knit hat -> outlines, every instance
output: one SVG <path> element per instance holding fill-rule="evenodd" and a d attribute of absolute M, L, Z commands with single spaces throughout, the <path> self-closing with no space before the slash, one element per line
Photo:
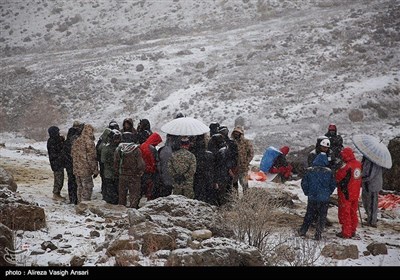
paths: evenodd
<path fill-rule="evenodd" d="M 73 123 L 73 127 L 76 128 L 80 126 L 82 124 L 78 121 L 76 119 Z"/>

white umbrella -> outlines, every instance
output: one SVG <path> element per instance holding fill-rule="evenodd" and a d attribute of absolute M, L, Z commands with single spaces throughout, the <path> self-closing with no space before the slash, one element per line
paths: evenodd
<path fill-rule="evenodd" d="M 354 135 L 352 138 L 353 143 L 360 152 L 371 161 L 378 165 L 388 169 L 392 168 L 392 160 L 391 155 L 387 147 L 380 141 L 375 137 L 368 135 L 362 134 L 360 135 Z"/>
<path fill-rule="evenodd" d="M 191 117 L 182 117 L 173 120 L 163 125 L 161 128 L 162 131 L 168 134 L 179 136 L 190 136 L 201 135 L 205 133 L 209 132 L 210 128 L 200 121 Z"/>

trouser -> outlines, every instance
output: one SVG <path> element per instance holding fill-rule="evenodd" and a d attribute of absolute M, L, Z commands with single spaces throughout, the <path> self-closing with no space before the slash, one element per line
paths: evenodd
<path fill-rule="evenodd" d="M 301 234 L 306 234 L 313 220 L 314 216 L 317 216 L 316 232 L 315 234 L 317 237 L 317 235 L 321 236 L 322 230 L 324 229 L 325 225 L 328 208 L 328 201 L 322 202 L 314 201 L 310 201 L 309 199 L 307 206 L 307 208 L 303 223 L 300 229 Z"/>
<path fill-rule="evenodd" d="M 85 200 L 90 202 L 92 194 L 94 186 L 92 176 L 86 176 L 84 177 L 76 176 L 77 188 L 77 193 L 78 203 L 79 203 Z"/>
<path fill-rule="evenodd" d="M 54 194 L 60 194 L 61 191 L 64 183 L 64 169 L 60 170 L 62 171 L 55 171 L 53 172 L 54 176 L 53 193 Z"/>
<path fill-rule="evenodd" d="M 248 189 L 248 172 L 240 172 L 237 177 L 233 182 L 233 187 L 236 191 L 237 193 L 238 189 L 238 184 L 239 182 L 242 187 L 243 191 L 244 194 Z"/>
<path fill-rule="evenodd" d="M 182 195 L 188 198 L 193 199 L 194 199 L 194 191 L 192 186 L 188 184 L 189 185 L 183 185 L 185 184 L 180 185 L 176 185 L 175 183 L 173 190 L 173 194 L 176 195 Z"/>
<path fill-rule="evenodd" d="M 156 198 L 159 197 L 159 191 L 158 180 L 159 178 L 157 173 L 146 173 L 146 172 L 142 175 L 141 180 L 141 195 L 146 197 L 148 201 Z"/>
<path fill-rule="evenodd" d="M 227 203 L 229 199 L 229 194 L 231 193 L 232 189 L 230 184 L 228 183 L 220 183 L 219 185 L 218 183 L 218 188 L 216 191 L 216 204 L 219 206 L 221 206 Z"/>
<path fill-rule="evenodd" d="M 68 192 L 70 203 L 76 204 L 78 203 L 77 194 L 77 184 L 75 175 L 73 173 L 73 169 L 71 168 L 66 168 L 68 179 Z"/>
<path fill-rule="evenodd" d="M 342 226 L 342 235 L 347 238 L 349 238 L 354 234 L 355 234 L 358 224 L 358 217 L 357 213 L 358 209 L 358 200 L 348 200 L 343 197 L 339 196 L 338 207 L 338 214 L 339 222 Z"/>
<path fill-rule="evenodd" d="M 377 221 L 378 205 L 378 193 L 380 192 L 369 192 L 364 188 L 363 187 L 362 194 L 362 198 L 363 206 L 366 212 L 367 216 L 367 224 L 374 225 L 376 225 Z"/>
<path fill-rule="evenodd" d="M 141 197 L 141 177 L 139 176 L 131 176 L 121 175 L 119 176 L 118 191 L 119 197 L 118 204 L 126 206 L 127 202 L 127 193 L 129 190 L 129 202 L 128 207 L 131 208 L 138 208 L 140 199 Z"/>
<path fill-rule="evenodd" d="M 111 204 L 118 204 L 119 200 L 119 194 L 118 190 L 119 186 L 119 180 L 117 179 L 104 178 L 103 196 L 103 200 Z"/>

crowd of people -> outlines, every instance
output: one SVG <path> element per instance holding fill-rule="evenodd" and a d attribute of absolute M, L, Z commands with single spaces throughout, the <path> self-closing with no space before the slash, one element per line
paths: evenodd
<path fill-rule="evenodd" d="M 359 210 L 358 205 L 361 189 L 362 191 L 362 202 L 367 215 L 367 226 L 377 227 L 378 193 L 382 188 L 382 168 L 364 156 L 361 162 L 357 160 L 351 147 L 343 147 L 343 138 L 338 134 L 336 125 L 330 124 L 328 128 L 328 132 L 323 136 L 318 137 L 315 148 L 309 155 L 307 161 L 309 167 L 301 182 L 301 186 L 304 193 L 308 198 L 307 208 L 303 223 L 297 233 L 301 236 L 305 236 L 310 226 L 314 222 L 316 228 L 314 238 L 319 241 L 326 224 L 329 200 L 332 193 L 337 187 L 338 201 L 338 218 L 341 225 L 341 231 L 336 234 L 339 238 L 352 238 L 356 236 L 356 232 L 359 222 L 357 214 Z"/>
<path fill-rule="evenodd" d="M 117 122 L 111 121 L 95 145 L 94 130 L 92 125 L 75 121 L 68 131 L 66 140 L 60 134 L 59 127 L 53 126 L 48 129 L 49 137 L 47 144 L 50 163 L 54 174 L 53 199 L 64 200 L 60 193 L 64 183 L 64 168 L 67 172 L 69 203 L 74 204 L 91 199 L 94 186 L 93 179 L 100 175 L 102 197 L 107 203 L 123 205 L 132 208 L 138 208 L 140 200 L 143 196 L 148 200 L 172 194 L 179 194 L 187 197 L 204 201 L 211 204 L 220 206 L 226 203 L 229 195 L 233 192 L 238 195 L 239 183 L 245 193 L 248 188 L 248 167 L 254 155 L 252 142 L 244 137 L 244 128 L 240 126 L 235 127 L 230 135 L 228 128 L 215 122 L 210 124 L 210 133 L 196 136 L 176 135 L 167 134 L 165 144 L 159 148 L 162 139 L 159 133 L 152 131 L 149 120 L 141 119 L 136 129 L 132 119 L 127 118 L 123 121 L 121 130 Z M 176 118 L 183 117 L 183 114 L 178 114 Z"/>
<path fill-rule="evenodd" d="M 239 183 L 245 194 L 248 188 L 248 176 L 249 166 L 254 154 L 252 142 L 244 137 L 244 127 L 237 125 L 230 134 L 227 127 L 214 122 L 209 125 L 210 132 L 199 136 L 173 135 L 167 134 L 165 144 L 159 147 L 163 140 L 158 133 L 152 131 L 149 120 L 141 119 L 136 129 L 131 118 L 125 118 L 121 130 L 117 122 L 111 121 L 95 145 L 94 130 L 92 125 L 75 121 L 69 130 L 66 139 L 60 135 L 58 127 L 53 126 L 48 129 L 49 137 L 47 146 L 51 167 L 54 173 L 53 199 L 64 200 L 60 193 L 64 183 L 64 169 L 67 170 L 69 202 L 75 204 L 91 199 L 94 185 L 92 180 L 100 174 L 102 198 L 108 203 L 122 205 L 132 208 L 138 208 L 140 200 L 143 196 L 148 200 L 172 194 L 178 194 L 219 206 L 226 204 L 230 194 L 238 195 Z M 316 228 L 314 239 L 320 240 L 327 221 L 328 206 L 331 194 L 337 187 L 339 223 L 343 226 L 337 236 L 343 238 L 351 238 L 355 236 L 358 223 L 357 211 L 361 188 L 363 205 L 367 214 L 367 225 L 377 227 L 378 192 L 382 189 L 382 168 L 364 157 L 361 162 L 356 159 L 352 148 L 343 146 L 343 139 L 337 132 L 336 125 L 330 124 L 326 134 L 317 138 L 315 148 L 309 155 L 307 160 L 308 168 L 301 182 L 301 186 L 308 199 L 307 209 L 302 226 L 298 230 L 298 235 L 305 236 L 310 226 L 314 223 Z M 289 152 L 289 146 L 282 146 L 269 171 L 278 174 L 282 183 L 291 178 L 292 167 L 285 157 Z M 183 117 L 182 113 L 175 118 Z"/>

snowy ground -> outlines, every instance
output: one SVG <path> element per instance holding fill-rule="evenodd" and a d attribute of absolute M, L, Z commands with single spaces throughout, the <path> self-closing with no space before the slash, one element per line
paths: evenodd
<path fill-rule="evenodd" d="M 21 152 L 29 143 L 15 143 L 11 148 L 0 148 L 0 166 L 13 172 L 18 186 L 18 192 L 23 198 L 37 203 L 45 209 L 47 222 L 47 227 L 41 230 L 33 232 L 27 231 L 16 231 L 16 249 L 29 248 L 28 252 L 19 256 L 20 265 L 30 265 L 46 266 L 54 264 L 63 265 L 69 265 L 72 256 L 88 256 L 85 265 L 93 265 L 101 253 L 94 250 L 105 240 L 105 236 L 115 228 L 116 224 L 112 220 L 94 216 L 78 215 L 72 205 L 52 200 L 52 174 L 48 162 L 48 156 Z M 321 242 L 310 241 L 321 249 L 326 243 L 349 244 L 357 245 L 360 253 L 358 259 L 349 259 L 337 261 L 320 256 L 315 265 L 334 266 L 400 266 L 400 208 L 393 210 L 390 214 L 391 218 L 387 215 L 380 214 L 378 228 L 359 227 L 358 232 L 359 240 L 341 240 L 334 235 L 339 229 L 337 217 L 337 207 L 330 207 L 328 217 L 333 222 L 333 226 L 328 228 L 324 234 Z M 295 213 L 288 209 L 288 213 L 296 214 L 298 224 L 288 224 L 286 231 L 290 233 L 295 237 L 294 231 L 300 224 L 305 212 L 306 198 L 302 193 L 300 186 L 300 181 L 290 181 L 285 184 L 265 183 L 250 181 L 250 186 L 266 188 L 284 188 L 294 194 L 298 194 L 299 200 L 295 200 Z M 388 247 L 388 255 L 368 256 L 363 255 L 367 245 L 374 241 L 386 243 Z M 59 249 L 46 252 L 41 249 L 41 244 L 45 241 L 52 241 Z M 101 200 L 100 187 L 100 179 L 96 177 L 93 195 L 93 200 Z M 115 210 L 122 220 L 126 217 L 125 211 Z M 35 144 L 35 149 L 44 150 L 44 142 Z M 90 232 L 96 230 L 100 236 L 91 236 Z M 68 196 L 65 186 L 61 195 Z M 143 265 L 154 265 L 151 259 Z M 307 236 L 313 237 L 313 232 L 311 228 Z M 362 216 L 366 216 L 361 208 Z M 105 202 L 103 208 L 107 208 Z"/>

